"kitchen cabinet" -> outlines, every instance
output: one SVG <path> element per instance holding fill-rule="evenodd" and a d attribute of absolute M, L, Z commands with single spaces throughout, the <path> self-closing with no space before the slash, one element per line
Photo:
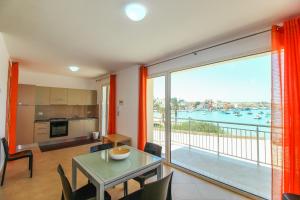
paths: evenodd
<path fill-rule="evenodd" d="M 50 104 L 53 105 L 67 105 L 67 98 L 68 90 L 64 88 L 51 88 L 50 91 Z"/>
<path fill-rule="evenodd" d="M 70 120 L 68 126 L 68 135 L 73 138 L 77 137 L 86 136 L 87 136 L 87 135 L 84 130 L 85 129 L 84 124 L 84 120 Z"/>
<path fill-rule="evenodd" d="M 68 105 L 85 105 L 86 103 L 86 94 L 85 90 L 77 89 L 68 89 Z"/>
<path fill-rule="evenodd" d="M 78 137 L 86 136 L 90 136 L 90 133 L 98 130 L 98 120 L 96 119 L 82 119 L 80 120 L 69 120 L 68 135 L 73 138 Z"/>
<path fill-rule="evenodd" d="M 37 142 L 42 142 L 49 141 L 50 139 L 50 122 L 37 122 L 35 123 L 34 132 L 34 141 Z"/>
<path fill-rule="evenodd" d="M 50 103 L 50 88 L 48 87 L 41 87 L 37 86 L 36 89 L 36 101 L 35 99 L 36 105 L 49 105 Z"/>
<path fill-rule="evenodd" d="M 86 119 L 84 123 L 85 127 L 85 132 L 90 133 L 98 130 L 98 119 Z"/>
<path fill-rule="evenodd" d="M 18 105 L 35 105 L 35 86 L 31 85 L 19 84 L 18 87 Z"/>
<path fill-rule="evenodd" d="M 17 108 L 17 115 L 16 134 L 16 144 L 19 145 L 32 144 L 34 140 L 34 120 L 35 110 L 35 106 L 27 105 L 28 106 L 23 105 L 19 105 Z"/>
<path fill-rule="evenodd" d="M 97 94 L 96 90 L 86 90 L 86 96 L 85 94 L 86 100 L 86 105 L 97 105 Z"/>

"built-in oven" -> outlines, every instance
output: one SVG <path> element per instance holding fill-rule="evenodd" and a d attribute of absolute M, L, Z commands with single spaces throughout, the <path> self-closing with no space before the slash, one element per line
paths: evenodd
<path fill-rule="evenodd" d="M 68 134 L 68 120 L 65 118 L 52 118 L 54 119 L 50 119 L 50 137 L 58 137 L 67 136 Z"/>

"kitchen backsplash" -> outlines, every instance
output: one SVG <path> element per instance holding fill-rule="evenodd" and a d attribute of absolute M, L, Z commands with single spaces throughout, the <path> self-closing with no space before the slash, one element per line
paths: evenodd
<path fill-rule="evenodd" d="M 69 105 L 38 105 L 40 106 L 36 106 L 35 113 L 35 118 L 36 120 L 40 120 L 54 118 L 66 118 L 85 117 L 98 117 L 98 106 L 96 105 L 88 105 L 90 106 L 82 105 L 71 106 Z"/>

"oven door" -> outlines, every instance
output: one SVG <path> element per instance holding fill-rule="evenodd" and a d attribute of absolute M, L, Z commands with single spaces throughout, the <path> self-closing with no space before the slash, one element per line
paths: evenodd
<path fill-rule="evenodd" d="M 68 121 L 51 121 L 50 124 L 50 137 L 56 137 L 67 136 L 68 134 Z"/>

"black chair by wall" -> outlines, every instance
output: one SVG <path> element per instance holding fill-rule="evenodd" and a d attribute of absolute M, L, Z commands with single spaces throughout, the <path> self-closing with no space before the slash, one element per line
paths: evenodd
<path fill-rule="evenodd" d="M 85 200 L 93 198 L 97 197 L 96 196 L 96 189 L 93 184 L 90 183 L 82 187 L 75 191 L 72 191 L 71 185 L 70 185 L 69 181 L 65 175 L 64 171 L 61 165 L 59 164 L 57 168 L 57 172 L 59 173 L 61 179 L 62 187 L 62 194 L 61 199 L 64 200 Z M 107 200 L 111 200 L 111 197 L 108 192 L 105 191 L 104 199 Z"/>
<path fill-rule="evenodd" d="M 119 200 L 154 200 L 152 199 L 159 200 L 172 200 L 172 196 L 171 191 L 172 180 L 173 172 L 167 176 L 157 181 L 144 185 L 145 186 L 141 189 L 122 198 Z"/>
<path fill-rule="evenodd" d="M 113 143 L 105 143 L 103 144 L 102 144 L 90 147 L 90 151 L 91 153 L 99 151 L 108 149 L 113 148 Z"/>
<path fill-rule="evenodd" d="M 151 154 L 156 156 L 161 157 L 162 147 L 159 145 L 153 143 L 147 142 L 145 146 L 144 151 Z M 145 181 L 150 178 L 157 175 L 157 171 L 158 170 L 154 169 L 140 176 L 133 178 L 135 181 L 139 182 L 141 188 L 145 185 Z M 124 196 L 126 196 L 128 192 L 128 182 L 124 182 Z"/>
<path fill-rule="evenodd" d="M 1 183 L 1 185 L 2 187 L 4 182 L 6 169 L 7 163 L 7 162 L 21 159 L 26 158 L 30 159 L 29 160 L 29 164 L 30 176 L 32 179 L 33 167 L 33 154 L 31 150 L 26 150 L 18 152 L 13 154 L 9 154 L 9 150 L 8 143 L 6 139 L 7 138 L 2 138 L 1 140 L 4 150 L 4 152 L 5 156 L 3 169 Z"/>
<path fill-rule="evenodd" d="M 282 196 L 282 200 L 300 200 L 300 195 L 289 193 L 284 193 Z"/>

